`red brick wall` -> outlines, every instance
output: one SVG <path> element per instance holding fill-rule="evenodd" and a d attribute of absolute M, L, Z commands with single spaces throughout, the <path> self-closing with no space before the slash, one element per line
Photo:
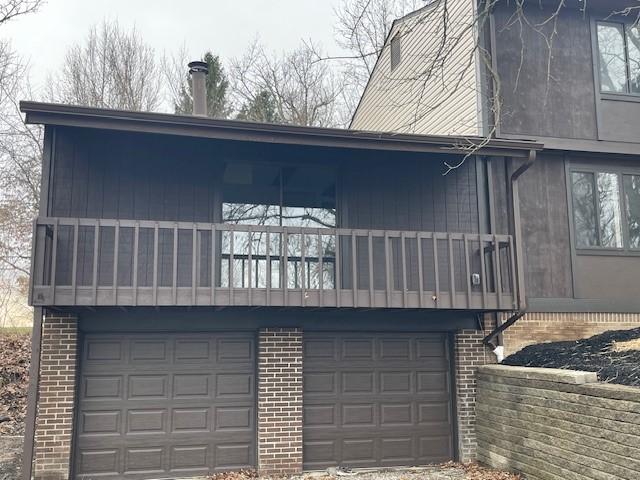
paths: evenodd
<path fill-rule="evenodd" d="M 37 479 L 60 480 L 69 478 L 73 431 L 73 418 L 75 394 L 77 358 L 77 319 L 71 316 L 49 314 L 44 316 L 42 336 L 39 396 L 36 428 L 35 457 L 35 465 L 34 474 Z"/>
<path fill-rule="evenodd" d="M 297 328 L 267 328 L 259 331 L 259 367 L 258 428 L 258 467 L 261 474 L 283 474 L 302 472 L 302 410 L 303 392 L 302 388 L 303 336 L 302 330 Z"/>
<path fill-rule="evenodd" d="M 592 336 L 608 330 L 620 330 L 640 327 L 640 314 L 616 313 L 540 313 L 532 312 L 527 314 L 504 332 L 503 338 L 506 356 L 516 352 L 528 345 L 546 342 L 575 340 Z"/>
<path fill-rule="evenodd" d="M 476 414 L 476 373 L 479 366 L 496 362 L 495 356 L 482 342 L 483 338 L 495 327 L 495 321 L 488 314 L 485 318 L 484 330 L 459 330 L 455 336 L 455 366 L 458 437 L 458 451 L 459 461 L 467 462 L 476 460 L 477 447 L 475 426 Z"/>

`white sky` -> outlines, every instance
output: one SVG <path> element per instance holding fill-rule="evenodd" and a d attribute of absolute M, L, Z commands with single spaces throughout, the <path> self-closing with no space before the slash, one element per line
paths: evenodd
<path fill-rule="evenodd" d="M 2 27 L 0 37 L 10 39 L 13 47 L 21 56 L 29 61 L 33 86 L 38 90 L 42 88 L 48 75 L 59 67 L 69 46 L 84 39 L 90 26 L 105 19 L 117 19 L 122 26 L 128 28 L 134 25 L 143 38 L 160 54 L 174 52 L 184 45 L 192 59 L 200 58 L 208 48 L 223 59 L 240 55 L 257 35 L 269 50 L 281 51 L 297 46 L 302 39 L 312 39 L 329 52 L 336 52 L 333 27 L 335 21 L 334 8 L 339 4 L 339 0 L 157 0 L 150 1 L 134 0 L 48 0 L 37 13 L 23 16 Z"/>

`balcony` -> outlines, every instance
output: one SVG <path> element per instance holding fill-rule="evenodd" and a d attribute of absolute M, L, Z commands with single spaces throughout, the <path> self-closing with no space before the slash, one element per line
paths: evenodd
<path fill-rule="evenodd" d="M 34 224 L 33 275 L 30 293 L 32 304 L 38 306 L 206 306 L 394 308 L 452 309 L 482 311 L 518 309 L 513 238 L 506 235 L 377 230 L 286 227 L 254 225 L 186 223 L 177 222 L 71 218 L 39 218 Z"/>

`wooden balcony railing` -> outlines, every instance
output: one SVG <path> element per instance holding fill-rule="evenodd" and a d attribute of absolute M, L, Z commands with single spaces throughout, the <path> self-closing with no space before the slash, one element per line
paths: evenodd
<path fill-rule="evenodd" d="M 97 219 L 40 218 L 35 222 L 31 294 L 31 304 L 41 306 L 193 306 L 197 305 L 220 306 L 340 307 L 511 310 L 518 308 L 513 240 L 510 236 L 500 235 L 349 229 L 336 229 Z"/>

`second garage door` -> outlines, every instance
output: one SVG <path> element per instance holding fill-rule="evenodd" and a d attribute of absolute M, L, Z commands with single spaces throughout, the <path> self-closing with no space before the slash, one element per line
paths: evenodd
<path fill-rule="evenodd" d="M 85 336 L 82 348 L 74 468 L 75 478 L 99 478 L 104 479 L 181 477 L 255 466 L 256 449 L 255 404 L 255 339 L 252 333 L 227 332 L 192 334 L 169 333 L 125 334 L 94 334 Z"/>
<path fill-rule="evenodd" d="M 454 444 L 449 343 L 445 334 L 324 333 L 305 333 L 304 350 L 304 469 L 317 469 L 335 465 L 358 467 L 416 465 L 452 460 L 454 456 Z"/>

